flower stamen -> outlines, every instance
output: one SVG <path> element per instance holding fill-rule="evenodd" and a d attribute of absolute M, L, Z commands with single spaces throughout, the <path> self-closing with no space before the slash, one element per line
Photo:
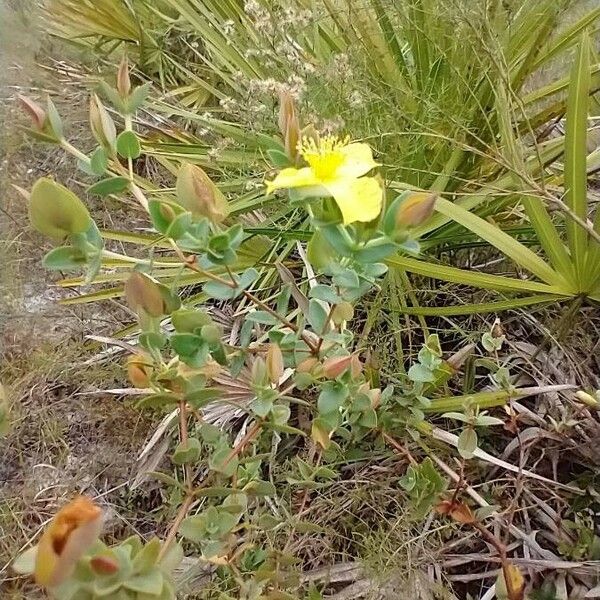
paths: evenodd
<path fill-rule="evenodd" d="M 350 138 L 346 137 L 342 139 L 336 136 L 329 135 L 322 138 L 318 143 L 312 138 L 305 137 L 298 143 L 298 151 L 312 169 L 316 177 L 324 181 L 335 179 L 338 169 L 344 162 L 344 156 L 342 149 L 349 144 Z"/>

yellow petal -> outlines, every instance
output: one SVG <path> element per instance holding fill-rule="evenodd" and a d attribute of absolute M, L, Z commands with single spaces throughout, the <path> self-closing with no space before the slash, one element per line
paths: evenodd
<path fill-rule="evenodd" d="M 89 547 L 98 539 L 102 525 L 102 514 L 100 508 L 89 499 L 85 497 L 78 497 L 60 510 L 53 519 L 45 531 L 39 542 L 34 574 L 37 583 L 43 586 L 50 587 L 57 586 L 70 576 L 78 561 Z"/>
<path fill-rule="evenodd" d="M 342 177 L 356 178 L 361 177 L 378 165 L 373 158 L 372 151 L 369 145 L 364 143 L 352 143 L 342 147 L 338 150 L 342 153 L 344 159 L 342 164 L 338 167 L 337 176 Z"/>
<path fill-rule="evenodd" d="M 383 200 L 383 193 L 378 181 L 374 178 L 370 177 L 364 177 L 359 179 L 336 180 L 335 182 L 329 183 L 326 186 L 338 205 L 342 214 L 344 224 L 356 222 L 368 222 L 377 218 L 381 211 Z"/>
<path fill-rule="evenodd" d="M 309 167 L 305 167 L 300 169 L 292 168 L 286 168 L 280 171 L 273 181 L 267 181 L 267 194 L 271 194 L 274 190 L 281 189 L 285 189 L 320 185 L 320 181 L 315 176 L 313 170 Z"/>

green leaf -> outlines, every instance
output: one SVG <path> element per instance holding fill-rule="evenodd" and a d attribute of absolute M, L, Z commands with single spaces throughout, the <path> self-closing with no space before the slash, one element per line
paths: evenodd
<path fill-rule="evenodd" d="M 476 431 L 473 428 L 469 427 L 462 431 L 458 438 L 457 448 L 461 456 L 466 459 L 472 458 L 477 447 L 478 440 Z"/>
<path fill-rule="evenodd" d="M 123 112 L 127 114 L 133 114 L 143 105 L 147 98 L 149 94 L 152 85 L 150 81 L 144 84 L 135 88 L 130 95 L 123 108 Z"/>
<path fill-rule="evenodd" d="M 102 93 L 105 97 L 111 103 L 115 109 L 122 114 L 126 114 L 127 112 L 125 105 L 121 97 L 116 89 L 109 86 L 104 80 L 100 80 L 99 85 L 100 89 Z"/>
<path fill-rule="evenodd" d="M 177 446 L 172 457 L 173 463 L 180 465 L 192 463 L 196 462 L 199 458 L 201 454 L 201 445 L 198 439 L 190 438 L 185 441 L 180 442 Z"/>
<path fill-rule="evenodd" d="M 275 325 L 280 322 L 276 317 L 269 313 L 265 311 L 260 310 L 256 310 L 248 313 L 245 317 L 249 320 L 256 323 L 268 325 Z"/>
<path fill-rule="evenodd" d="M 176 331 L 182 333 L 192 333 L 196 329 L 212 323 L 212 320 L 210 316 L 206 311 L 198 309 L 190 309 L 182 308 L 172 313 L 171 318 L 172 323 Z"/>
<path fill-rule="evenodd" d="M 52 130 L 56 137 L 56 138 L 61 139 L 64 137 L 64 133 L 62 120 L 52 100 L 48 96 L 47 107 L 47 113 L 49 122 Z"/>
<path fill-rule="evenodd" d="M 569 208 L 583 221 L 588 218 L 586 148 L 588 125 L 587 121 L 591 81 L 590 72 L 590 57 L 589 36 L 585 31 L 582 35 L 576 59 L 571 71 L 567 105 L 564 172 L 565 201 Z M 585 259 L 588 243 L 588 233 L 567 215 L 566 220 L 567 236 L 580 287 L 585 285 Z"/>
<path fill-rule="evenodd" d="M 416 363 L 411 366 L 407 374 L 410 379 L 415 382 L 432 382 L 435 380 L 435 376 L 433 372 L 422 364 Z"/>
<path fill-rule="evenodd" d="M 89 166 L 92 173 L 96 175 L 100 175 L 104 174 L 107 168 L 108 160 L 106 152 L 104 148 L 98 147 L 92 154 L 90 158 Z"/>
<path fill-rule="evenodd" d="M 279 168 L 283 168 L 291 166 L 290 159 L 284 151 L 277 149 L 268 149 L 267 154 L 269 157 L 270 161 L 275 167 Z"/>
<path fill-rule="evenodd" d="M 230 447 L 224 447 L 214 453 L 209 460 L 209 468 L 231 478 L 236 471 L 238 466 L 238 460 L 237 455 L 230 459 L 229 458 L 231 451 Z"/>
<path fill-rule="evenodd" d="M 259 417 L 263 418 L 267 416 L 270 412 L 273 407 L 273 400 L 274 399 L 260 395 L 255 397 L 250 404 L 250 409 Z"/>
<path fill-rule="evenodd" d="M 142 548 L 135 556 L 132 565 L 134 574 L 147 574 L 153 569 L 157 562 L 161 547 L 161 542 L 156 536 L 148 542 Z"/>
<path fill-rule="evenodd" d="M 339 382 L 326 382 L 323 386 L 317 402 L 317 407 L 320 413 L 324 415 L 339 411 L 344 401 L 347 397 L 349 393 L 348 387 L 344 384 Z"/>
<path fill-rule="evenodd" d="M 97 195 L 104 197 L 113 194 L 117 194 L 128 189 L 130 182 L 127 177 L 119 176 L 107 178 L 94 184 L 87 189 L 88 193 Z"/>
<path fill-rule="evenodd" d="M 129 159 L 129 158 L 134 159 L 138 158 L 141 154 L 141 147 L 140 142 L 136 134 L 132 130 L 127 130 L 118 135 L 116 142 L 116 147 L 118 154 L 124 158 Z"/>
<path fill-rule="evenodd" d="M 317 334 L 324 333 L 324 330 L 328 315 L 328 310 L 322 301 L 312 298 L 309 302 L 309 306 L 307 318 L 312 327 Z"/>
<path fill-rule="evenodd" d="M 155 569 L 146 574 L 134 576 L 123 583 L 123 587 L 129 590 L 145 594 L 156 596 L 162 592 L 164 582 L 162 573 L 157 569 Z"/>
<path fill-rule="evenodd" d="M 309 294 L 310 297 L 332 304 L 336 304 L 342 302 L 340 297 L 332 286 L 318 284 L 311 288 Z"/>
<path fill-rule="evenodd" d="M 567 297 L 571 295 L 558 287 L 537 282 L 501 276 L 475 272 L 432 262 L 419 260 L 402 256 L 394 256 L 386 259 L 387 264 L 401 268 L 407 271 L 436 279 L 497 291 L 508 290 L 516 292 L 528 291 L 563 296 Z"/>
<path fill-rule="evenodd" d="M 179 401 L 175 395 L 163 393 L 149 395 L 143 398 L 136 403 L 136 408 L 168 408 L 172 405 L 176 405 Z"/>
<path fill-rule="evenodd" d="M 270 482 L 265 481 L 261 480 L 252 480 L 243 488 L 243 492 L 249 495 L 254 496 L 276 496 L 276 489 L 274 485 Z"/>
<path fill-rule="evenodd" d="M 87 261 L 86 256 L 77 248 L 70 246 L 62 246 L 54 249 L 47 253 L 43 259 L 43 265 L 50 270 L 79 270 Z"/>

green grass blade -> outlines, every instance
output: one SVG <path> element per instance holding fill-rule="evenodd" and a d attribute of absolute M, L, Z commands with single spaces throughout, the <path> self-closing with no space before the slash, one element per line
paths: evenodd
<path fill-rule="evenodd" d="M 562 276 L 554 270 L 535 253 L 500 229 L 474 214 L 444 199 L 439 198 L 436 204 L 436 210 L 459 223 L 495 247 L 509 257 L 523 268 L 529 271 L 543 281 L 552 286 L 559 288 L 568 287 Z"/>
<path fill-rule="evenodd" d="M 535 230 L 539 242 L 545 253 L 554 267 L 571 285 L 575 286 L 575 272 L 573 263 L 567 249 L 564 244 L 543 202 L 540 198 L 532 196 L 523 196 L 521 200 L 530 221 Z"/>
<path fill-rule="evenodd" d="M 559 35 L 544 51 L 539 54 L 532 68 L 537 69 L 545 63 L 573 45 L 578 39 L 581 33 L 590 26 L 597 26 L 600 15 L 600 6 L 590 11 L 570 27 Z"/>
<path fill-rule="evenodd" d="M 411 306 L 403 308 L 400 312 L 404 314 L 419 316 L 451 316 L 475 314 L 482 314 L 516 309 L 534 305 L 551 303 L 565 298 L 561 296 L 548 294 L 539 294 L 520 298 L 515 298 L 502 301 L 476 303 L 450 306 L 434 307 L 421 307 Z"/>
<path fill-rule="evenodd" d="M 584 32 L 578 49 L 577 56 L 572 68 L 567 107 L 565 150 L 564 180 L 565 190 L 565 202 L 574 213 L 581 219 L 585 221 L 587 217 L 588 206 L 587 199 L 587 176 L 586 161 L 587 151 L 586 144 L 587 140 L 589 95 L 591 87 L 589 37 Z M 586 231 L 572 220 L 567 218 L 566 227 L 569 246 L 579 282 L 583 284 L 585 276 L 585 261 L 588 243 L 588 235 Z"/>
<path fill-rule="evenodd" d="M 564 292 L 561 288 L 534 281 L 523 280 L 502 276 L 471 271 L 432 262 L 420 260 L 404 256 L 395 256 L 385 260 L 390 267 L 399 267 L 407 271 L 435 279 L 497 291 L 528 292 L 549 294 L 569 297 L 571 294 Z"/>

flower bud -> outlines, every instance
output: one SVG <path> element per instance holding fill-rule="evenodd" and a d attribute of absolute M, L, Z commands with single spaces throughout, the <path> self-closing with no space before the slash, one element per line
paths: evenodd
<path fill-rule="evenodd" d="M 100 145 L 106 149 L 111 150 L 115 147 L 116 139 L 116 128 L 114 123 L 108 112 L 96 94 L 90 97 L 90 125 L 94 136 Z"/>
<path fill-rule="evenodd" d="M 380 406 L 382 393 L 380 388 L 376 388 L 368 390 L 367 394 L 371 401 L 371 407 L 375 410 Z"/>
<path fill-rule="evenodd" d="M 359 377 L 362 372 L 363 365 L 358 355 L 354 353 L 351 358 L 350 365 L 352 378 L 355 379 Z"/>
<path fill-rule="evenodd" d="M 125 284 L 125 295 L 128 303 L 133 310 L 139 313 L 141 309 L 148 315 L 152 317 L 159 317 L 165 314 L 165 303 L 158 283 L 145 274 L 135 271 L 134 270 Z"/>
<path fill-rule="evenodd" d="M 277 344 L 271 343 L 269 346 L 266 357 L 266 364 L 267 374 L 271 383 L 278 384 L 284 372 L 284 361 L 282 352 L 280 348 Z"/>
<path fill-rule="evenodd" d="M 315 357 L 309 357 L 300 362 L 296 367 L 296 371 L 299 373 L 312 373 L 315 367 L 319 364 L 319 360 Z"/>
<path fill-rule="evenodd" d="M 262 386 L 266 383 L 267 379 L 267 370 L 265 361 L 261 357 L 257 357 L 254 362 L 252 366 L 251 373 L 251 378 L 252 384 L 258 386 Z"/>
<path fill-rule="evenodd" d="M 285 151 L 289 159 L 295 164 L 298 156 L 298 144 L 300 140 L 300 129 L 299 120 L 296 111 L 294 97 L 288 92 L 280 92 L 280 106 L 278 124 L 284 140 Z"/>
<path fill-rule="evenodd" d="M 119 564 L 115 558 L 108 556 L 102 555 L 94 556 L 90 561 L 90 566 L 94 572 L 100 575 L 113 575 L 119 571 Z"/>
<path fill-rule="evenodd" d="M 129 73 L 129 67 L 127 57 L 124 55 L 118 69 L 116 86 L 120 96 L 123 100 L 127 99 L 130 93 L 131 87 L 131 83 Z"/>
<path fill-rule="evenodd" d="M 582 390 L 580 390 L 575 393 L 575 397 L 581 402 L 587 406 L 591 408 L 595 408 L 596 409 L 600 407 L 600 403 L 595 397 L 588 393 Z"/>
<path fill-rule="evenodd" d="M 340 325 L 344 322 L 352 320 L 354 314 L 354 310 L 352 304 L 346 301 L 343 301 L 336 305 L 333 310 L 332 315 L 332 320 L 335 325 Z"/>
<path fill-rule="evenodd" d="M 127 362 L 127 367 L 128 377 L 131 383 L 137 388 L 144 389 L 150 387 L 150 376 L 153 370 L 152 365 L 144 355 L 138 355 L 130 356 Z"/>
<path fill-rule="evenodd" d="M 46 587 L 56 587 L 70 576 L 79 560 L 93 543 L 98 539 L 102 525 L 102 513 L 100 508 L 89 498 L 81 496 L 73 500 L 59 511 L 49 524 L 41 538 L 38 546 L 34 572 L 36 583 Z"/>
<path fill-rule="evenodd" d="M 229 213 L 228 201 L 204 171 L 199 167 L 190 163 L 184 163 L 180 169 L 177 177 L 176 192 L 178 202 L 196 217 L 205 217 L 214 223 L 221 223 Z"/>
<path fill-rule="evenodd" d="M 61 240 L 71 234 L 83 233 L 88 230 L 92 223 L 88 210 L 82 202 L 73 192 L 49 178 L 39 178 L 33 186 L 29 199 L 29 216 L 32 226 L 42 234 L 56 240 Z"/>
<path fill-rule="evenodd" d="M 298 143 L 300 139 L 300 133 L 299 122 L 296 116 L 295 118 L 289 120 L 286 127 L 286 131 L 284 137 L 284 141 L 285 151 L 292 163 L 296 163 L 299 154 L 298 151 Z"/>
<path fill-rule="evenodd" d="M 21 107 L 32 119 L 35 129 L 41 132 L 44 131 L 47 118 L 46 112 L 36 103 L 31 99 L 25 96 L 19 94 L 17 97 Z"/>
<path fill-rule="evenodd" d="M 434 211 L 435 203 L 437 199 L 437 195 L 424 192 L 414 192 L 399 206 L 395 216 L 395 221 L 398 228 L 403 227 L 414 227 L 423 223 L 430 218 Z"/>
<path fill-rule="evenodd" d="M 353 356 L 351 354 L 347 356 L 337 356 L 326 359 L 323 364 L 323 373 L 326 378 L 331 379 L 335 379 L 345 372 L 351 364 Z"/>
<path fill-rule="evenodd" d="M 279 95 L 280 104 L 278 120 L 278 124 L 282 137 L 286 135 L 288 124 L 290 120 L 297 119 L 294 98 L 288 91 L 282 91 Z"/>
<path fill-rule="evenodd" d="M 414 192 L 408 191 L 403 193 L 394 200 L 386 212 L 383 223 L 383 228 L 386 234 L 391 237 L 401 235 L 406 229 L 420 225 L 430 218 L 434 211 L 437 195 L 427 192 Z"/>
<path fill-rule="evenodd" d="M 496 581 L 496 597 L 500 600 L 511 600 L 514 598 L 524 598 L 525 584 L 525 580 L 519 568 L 513 564 L 509 564 L 504 568 L 500 569 Z M 509 583 L 505 580 L 508 576 Z"/>

